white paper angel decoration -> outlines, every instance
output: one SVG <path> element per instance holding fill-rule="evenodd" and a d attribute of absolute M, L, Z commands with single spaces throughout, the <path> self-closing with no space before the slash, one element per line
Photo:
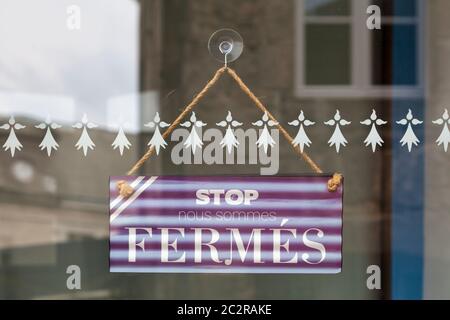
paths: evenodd
<path fill-rule="evenodd" d="M 239 144 L 239 142 L 234 134 L 232 128 L 234 128 L 242 125 L 243 124 L 235 120 L 234 121 L 230 111 L 229 110 L 226 119 L 218 123 L 215 124 L 218 126 L 223 127 L 227 127 L 226 132 L 224 137 L 221 141 L 220 144 L 223 148 L 227 148 L 227 152 L 231 154 L 233 147 L 237 147 Z"/>
<path fill-rule="evenodd" d="M 192 127 L 191 131 L 189 135 L 184 143 L 185 148 L 191 148 L 193 154 L 195 154 L 197 148 L 201 149 L 203 145 L 202 139 L 200 137 L 197 132 L 196 128 L 200 128 L 206 126 L 207 124 L 202 122 L 201 120 L 197 120 L 197 118 L 194 111 L 192 114 L 190 120 L 185 122 L 181 124 L 180 125 L 187 128 Z"/>
<path fill-rule="evenodd" d="M 54 122 L 53 123 L 48 115 L 46 121 L 39 124 L 35 126 L 37 128 L 42 130 L 46 130 L 46 132 L 44 137 L 39 146 L 40 149 L 42 150 L 46 149 L 48 157 L 50 157 L 52 152 L 52 150 L 57 150 L 59 146 L 59 145 L 56 141 L 52 133 L 52 129 L 53 130 L 63 127 L 62 126 Z"/>
<path fill-rule="evenodd" d="M 339 153 L 341 145 L 345 147 L 348 142 L 342 133 L 340 129 L 340 126 L 345 126 L 351 124 L 351 122 L 341 118 L 341 116 L 339 110 L 336 110 L 336 112 L 333 119 L 327 120 L 329 121 L 324 122 L 325 125 L 331 126 L 335 126 L 335 129 L 331 137 L 328 142 L 330 147 L 335 146 L 337 154 L 338 153 Z"/>
<path fill-rule="evenodd" d="M 3 146 L 4 150 L 6 151 L 10 150 L 11 156 L 12 157 L 16 156 L 15 155 L 16 150 L 20 152 L 23 146 L 18 139 L 15 133 L 15 130 L 20 130 L 25 128 L 26 126 L 23 125 L 19 123 L 15 120 L 14 116 L 10 116 L 8 123 L 4 124 L 0 127 L 0 129 L 9 130 L 10 130 L 8 137 L 6 141 Z"/>
<path fill-rule="evenodd" d="M 372 110 L 372 112 L 369 118 L 362 121 L 360 123 L 367 126 L 371 126 L 370 132 L 364 141 L 366 147 L 370 145 L 371 145 L 373 153 L 374 152 L 375 152 L 377 145 L 381 147 L 384 142 L 378 132 L 377 127 L 378 126 L 386 124 L 387 122 L 383 120 L 378 118 L 375 110 Z"/>
<path fill-rule="evenodd" d="M 129 127 L 129 122 L 125 120 L 124 119 L 123 113 L 119 112 L 119 113 L 114 115 L 115 119 L 110 123 L 110 127 L 113 129 L 117 129 L 118 130 L 114 140 L 113 141 L 111 145 L 113 149 L 114 150 L 118 149 L 120 156 L 123 156 L 125 149 L 129 150 L 132 145 L 127 136 L 124 129 Z"/>
<path fill-rule="evenodd" d="M 311 143 L 312 143 L 308 136 L 307 135 L 304 129 L 304 125 L 306 127 L 314 125 L 315 123 L 305 118 L 303 110 L 301 110 L 298 119 L 292 121 L 288 123 L 289 125 L 297 127 L 299 126 L 299 130 L 292 143 L 295 147 L 296 146 L 298 145 L 301 151 L 302 153 L 303 151 L 305 146 L 310 147 Z"/>
<path fill-rule="evenodd" d="M 122 156 L 125 148 L 128 149 L 130 148 L 132 144 L 131 143 L 126 136 L 122 126 L 120 126 L 119 129 L 118 134 L 117 134 L 115 139 L 112 144 L 113 150 L 117 149 L 118 147 L 121 156 Z"/>
<path fill-rule="evenodd" d="M 158 155 L 159 155 L 160 148 L 166 149 L 165 148 L 167 144 L 167 143 L 162 136 L 159 128 L 164 128 L 169 126 L 171 125 L 161 120 L 158 112 L 157 111 L 152 122 L 151 121 L 144 125 L 145 126 L 150 128 L 154 128 L 154 132 L 152 137 L 150 141 L 149 140 L 148 145 L 155 148 L 157 156 Z"/>
<path fill-rule="evenodd" d="M 413 128 L 411 127 L 423 123 L 423 121 L 421 121 L 415 118 L 414 117 L 412 113 L 411 109 L 409 109 L 407 114 L 406 117 L 396 122 L 398 124 L 403 125 L 407 125 L 407 129 L 404 134 L 400 141 L 401 145 L 402 146 L 407 145 L 408 151 L 409 152 L 411 152 L 412 146 L 413 145 L 417 146 L 420 141 L 415 134 Z"/>
<path fill-rule="evenodd" d="M 447 152 L 448 146 L 450 142 L 450 132 L 448 128 L 448 126 L 450 123 L 450 119 L 449 114 L 447 109 L 446 108 L 443 114 L 440 118 L 439 118 L 431 122 L 438 125 L 443 125 L 442 131 L 436 141 L 437 145 L 439 146 L 442 144 L 444 148 L 444 151 Z"/>
<path fill-rule="evenodd" d="M 263 127 L 263 129 L 256 143 L 258 147 L 262 147 L 265 153 L 267 154 L 268 148 L 269 146 L 272 147 L 276 144 L 275 140 L 272 137 L 268 129 L 268 127 L 272 127 L 278 125 L 278 123 L 268 118 L 267 112 L 265 112 L 261 120 L 259 120 L 253 123 L 252 124 L 258 127 Z"/>
<path fill-rule="evenodd" d="M 71 127 L 78 129 L 82 129 L 82 133 L 79 139 L 75 145 L 76 149 L 78 150 L 83 149 L 83 152 L 84 156 L 87 156 L 88 149 L 94 150 L 95 146 L 95 145 L 88 133 L 87 129 L 95 128 L 98 126 L 97 125 L 91 122 L 90 123 L 86 114 L 84 114 L 82 118 L 82 121 L 75 124 Z"/>

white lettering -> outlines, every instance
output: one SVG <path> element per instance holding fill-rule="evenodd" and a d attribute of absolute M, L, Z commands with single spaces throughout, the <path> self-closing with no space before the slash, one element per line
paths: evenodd
<path fill-rule="evenodd" d="M 136 247 L 140 247 L 144 252 L 145 250 L 145 238 L 143 238 L 138 244 L 137 241 L 137 230 L 140 229 L 146 231 L 151 238 L 152 234 L 152 229 L 150 228 L 140 228 L 131 227 L 127 228 L 129 230 L 128 243 L 129 241 L 128 261 L 131 262 L 136 262 Z"/>
<path fill-rule="evenodd" d="M 169 260 L 169 248 L 172 248 L 176 253 L 177 249 L 177 239 L 171 242 L 169 242 L 169 230 L 178 231 L 181 236 L 184 237 L 184 229 L 182 228 L 160 228 L 161 232 L 161 262 L 170 262 L 181 263 L 185 262 L 185 251 L 178 259 L 170 261 Z"/>
<path fill-rule="evenodd" d="M 325 247 L 321 243 L 314 241 L 310 240 L 307 236 L 309 231 L 317 231 L 317 235 L 319 238 L 323 238 L 324 234 L 322 230 L 315 228 L 311 228 L 307 230 L 306 230 L 303 235 L 303 242 L 305 245 L 307 247 L 318 250 L 321 254 L 321 258 L 316 262 L 312 262 L 308 260 L 309 258 L 309 254 L 305 252 L 302 256 L 302 260 L 307 263 L 310 264 L 318 264 L 322 262 L 325 258 L 326 256 L 326 252 Z"/>

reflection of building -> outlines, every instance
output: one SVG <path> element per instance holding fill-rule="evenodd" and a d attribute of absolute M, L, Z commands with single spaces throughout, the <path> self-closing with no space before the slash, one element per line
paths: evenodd
<path fill-rule="evenodd" d="M 32 273 L 35 268 L 46 270 L 50 273 L 61 272 L 59 288 L 55 282 L 57 290 L 43 290 L 42 294 L 38 291 L 31 295 L 27 291 L 26 286 L 22 291 L 13 283 L 0 286 L 0 295 L 39 297 L 47 294 L 51 296 L 60 293 L 65 294 L 63 285 L 65 264 L 61 264 L 61 259 L 64 255 L 64 262 L 77 264 L 81 262 L 81 266 L 94 265 L 103 261 L 103 266 L 108 265 L 103 254 L 103 260 L 87 259 L 83 252 L 95 248 L 107 249 L 108 226 L 109 176 L 123 174 L 136 158 L 136 150 L 125 152 L 123 158 L 110 146 L 115 137 L 115 133 L 103 130 L 91 130 L 90 135 L 97 147 L 85 157 L 74 146 L 80 135 L 80 131 L 66 127 L 53 132 L 60 148 L 49 157 L 37 147 L 43 138 L 43 131 L 35 128 L 36 120 L 23 118 L 19 120 L 28 128 L 17 134 L 24 148 L 12 158 L 9 153 L 0 152 L 1 165 L 0 170 L 0 248 L 1 252 L 0 267 L 13 273 L 17 272 L 16 277 L 23 277 L 22 271 Z M 70 256 L 65 253 L 66 248 L 71 248 L 76 259 L 71 262 Z M 132 144 L 136 145 L 138 140 L 136 136 L 127 135 Z M 3 142 L 9 133 L 1 132 L 0 138 Z M 99 297 L 106 297 L 111 294 L 106 291 Z M 84 297 L 89 297 L 90 293 L 85 293 Z M 29 285 L 37 285 L 32 281 Z"/>
<path fill-rule="evenodd" d="M 350 144 L 338 155 L 325 144 L 331 133 L 322 124 L 311 127 L 312 146 L 309 152 L 327 171 L 342 171 L 346 177 L 343 273 L 332 277 L 323 276 L 189 275 L 131 275 L 126 277 L 109 274 L 107 257 L 108 209 L 108 176 L 124 173 L 145 147 L 147 137 L 135 136 L 132 141 L 135 148 L 121 157 L 110 147 L 115 135 L 103 130 L 91 131 L 97 148 L 85 158 L 73 147 L 80 133 L 69 129 L 59 129 L 57 139 L 61 147 L 50 159 L 37 148 L 43 132 L 31 129 L 36 119 L 21 119 L 30 128 L 20 133 L 25 148 L 12 160 L 6 152 L 0 152 L 0 297 L 30 297 L 66 295 L 64 266 L 70 263 L 81 265 L 87 277 L 85 288 L 111 297 L 178 298 L 363 298 L 396 297 L 421 297 L 423 275 L 425 279 L 425 292 L 428 297 L 446 297 L 448 256 L 445 246 L 447 238 L 446 198 L 438 190 L 448 190 L 445 155 L 434 152 L 426 157 L 440 166 L 426 165 L 427 172 L 432 178 L 427 183 L 427 211 L 423 209 L 423 148 L 410 154 L 398 148 L 399 133 L 390 125 L 381 133 L 386 143 L 381 151 L 374 154 L 362 145 L 368 128 L 357 124 L 375 108 L 380 117 L 392 123 L 413 106 L 419 116 L 424 110 L 425 71 L 429 74 L 432 97 L 427 106 L 427 116 L 432 117 L 445 103 L 447 97 L 446 82 L 447 1 L 392 1 L 330 0 L 220 1 L 140 0 L 140 90 L 154 92 L 141 100 L 142 119 L 148 120 L 152 97 L 158 96 L 162 117 L 171 121 L 219 66 L 209 55 L 205 45 L 211 33 L 222 27 L 233 27 L 244 37 L 245 52 L 232 66 L 283 123 L 296 119 L 300 106 L 310 118 L 319 122 L 332 116 L 337 108 L 352 124 L 345 132 Z M 247 123 L 261 116 L 231 80 L 225 76 L 196 109 L 198 114 L 205 123 L 217 123 L 229 108 L 237 120 Z M 258 168 L 245 166 L 173 166 L 167 152 L 146 164 L 144 172 L 150 174 L 185 174 L 258 173 Z M 280 173 L 310 172 L 285 143 L 280 143 Z M 365 26 L 366 14 L 363 5 L 373 2 L 381 5 L 384 15 L 382 31 L 368 31 Z M 367 265 L 381 265 L 383 273 L 383 291 L 368 291 L 365 285 Z M 419 49 L 425 47 L 425 30 L 433 49 L 428 57 Z M 423 214 L 427 243 L 423 253 Z M 428 8 L 434 16 L 432 20 L 423 19 Z M 435 142 L 419 132 L 421 141 Z M 0 141 L 4 140 L 6 132 L 0 132 Z M 423 254 L 428 259 L 423 269 Z M 394 9 L 388 3 L 398 3 Z"/>
<path fill-rule="evenodd" d="M 42 131 L 34 128 L 37 120 L 24 121 L 28 129 L 18 132 L 19 138 L 24 146 L 23 150 L 16 153 L 14 158 L 10 157 L 9 153 L 4 152 L 0 154 L 2 166 L 0 178 L 2 203 L 0 212 L 3 221 L 0 230 L 2 240 L 0 247 L 12 247 L 28 245 L 44 244 L 67 241 L 72 238 L 91 237 L 106 237 L 108 228 L 104 223 L 104 212 L 107 208 L 107 192 L 108 188 L 107 177 L 111 174 L 116 174 L 114 168 L 101 164 L 108 158 L 120 159 L 110 147 L 111 142 L 114 138 L 114 133 L 103 131 L 92 131 L 91 136 L 96 144 L 95 150 L 90 152 L 85 160 L 82 153 L 73 147 L 80 133 L 72 129 L 63 128 L 55 131 L 55 137 L 61 147 L 49 157 L 46 153 L 38 148 L 43 136 Z M 132 161 L 125 156 L 122 163 L 117 162 L 116 167 L 118 171 Z M 2 141 L 6 140 L 7 133 L 2 132 Z M 92 180 L 93 175 L 106 178 Z M 32 221 L 33 227 L 27 222 Z"/>

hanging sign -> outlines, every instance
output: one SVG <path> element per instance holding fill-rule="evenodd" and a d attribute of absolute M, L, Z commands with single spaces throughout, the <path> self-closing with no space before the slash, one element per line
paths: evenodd
<path fill-rule="evenodd" d="M 296 176 L 275 177 L 253 176 L 192 176 L 112 177 L 110 183 L 110 272 L 116 272 L 263 273 L 340 273 L 342 264 L 342 228 L 343 184 L 334 192 L 328 191 L 327 186 L 330 175 L 304 177 Z M 125 180 L 135 191 L 129 198 L 123 198 L 117 193 L 116 182 Z"/>

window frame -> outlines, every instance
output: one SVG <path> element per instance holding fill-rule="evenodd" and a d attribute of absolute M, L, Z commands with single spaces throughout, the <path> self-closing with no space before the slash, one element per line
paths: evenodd
<path fill-rule="evenodd" d="M 409 24 L 414 23 L 416 27 L 417 59 L 417 85 L 377 85 L 371 83 L 372 74 L 371 65 L 372 57 L 370 32 L 375 32 L 366 28 L 366 21 L 369 16 L 366 12 L 367 8 L 370 4 L 370 0 L 351 0 L 351 12 L 349 16 L 306 16 L 304 6 L 306 0 L 296 0 L 295 5 L 295 55 L 294 95 L 298 97 L 331 97 L 360 98 L 369 97 L 382 98 L 387 97 L 410 98 L 423 96 L 424 88 L 424 68 L 423 64 L 424 58 L 425 10 L 425 1 L 416 0 L 417 17 L 400 17 L 384 16 L 381 11 L 381 24 Z M 305 80 L 304 64 L 305 40 L 305 23 L 350 23 L 351 59 L 351 71 L 350 75 L 351 83 L 347 85 L 306 85 Z"/>

